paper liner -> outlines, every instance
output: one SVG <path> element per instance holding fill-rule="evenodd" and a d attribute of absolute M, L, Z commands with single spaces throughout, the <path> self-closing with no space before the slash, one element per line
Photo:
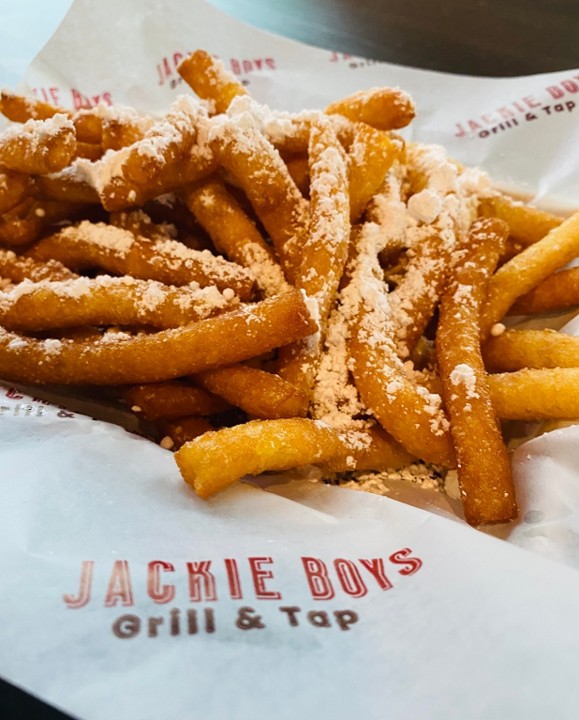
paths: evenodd
<path fill-rule="evenodd" d="M 577 497 L 579 430 L 572 426 L 534 438 L 514 451 L 514 470 L 521 508 L 520 523 L 492 531 L 510 543 L 475 531 L 458 518 L 452 499 L 399 484 L 390 490 L 398 500 L 305 482 L 273 484 L 268 492 L 241 484 L 209 502 L 201 501 L 182 483 L 170 452 L 118 427 L 50 405 L 6 387 L 0 402 L 0 455 L 3 464 L 0 539 L 3 579 L 0 585 L 0 673 L 13 682 L 82 718 L 319 718 L 545 718 L 575 718 L 579 697 L 575 674 L 579 653 L 575 600 L 579 591 Z M 312 48 L 247 27 L 203 2 L 76 0 L 61 26 L 30 68 L 25 81 L 39 96 L 66 105 L 113 101 L 152 110 L 163 108 L 181 91 L 174 65 L 183 53 L 200 46 L 220 56 L 260 101 L 288 110 L 318 107 L 359 88 L 387 84 L 400 85 L 414 96 L 419 114 L 408 134 L 421 141 L 441 143 L 461 162 L 483 166 L 493 178 L 567 210 L 577 202 L 579 182 L 578 70 L 514 79 L 470 78 L 409 69 Z"/>

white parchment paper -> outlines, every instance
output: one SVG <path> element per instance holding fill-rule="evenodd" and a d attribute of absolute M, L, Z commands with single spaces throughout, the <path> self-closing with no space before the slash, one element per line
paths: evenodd
<path fill-rule="evenodd" d="M 306 483 L 275 484 L 269 492 L 242 485 L 203 503 L 182 483 L 170 453 L 117 427 L 46 404 L 11 387 L 0 391 L 0 457 L 2 464 L 0 514 L 0 674 L 81 718 L 352 718 L 545 718 L 575 718 L 579 701 L 575 672 L 579 656 L 579 630 L 575 608 L 579 590 L 577 492 L 579 431 L 571 426 L 536 438 L 516 450 L 514 466 L 522 513 L 519 524 L 494 531 L 510 543 L 470 529 L 455 516 L 452 502 L 398 487 L 393 499 Z M 317 107 L 354 90 L 373 85 L 398 84 L 413 94 L 419 113 L 410 132 L 421 141 L 443 143 L 458 160 L 483 166 L 498 180 L 565 209 L 576 205 L 579 187 L 578 70 L 518 79 L 475 79 L 407 69 L 311 48 L 249 28 L 201 1 L 76 0 L 63 23 L 27 73 L 26 83 L 38 96 L 68 106 L 114 101 L 149 109 L 163 108 L 181 91 L 175 66 L 182 55 L 199 46 L 215 53 L 247 84 L 256 99 L 287 110 Z"/>
<path fill-rule="evenodd" d="M 81 717 L 94 718 L 293 718 L 327 717 L 464 718 L 544 717 L 549 710 L 559 717 L 574 717 L 579 695 L 574 677 L 579 645 L 575 606 L 579 585 L 577 573 L 454 522 L 388 499 L 321 486 L 289 485 L 284 497 L 245 486 L 236 487 L 209 502 L 200 501 L 181 482 L 169 452 L 113 426 L 43 405 L 13 393 L 3 400 L 1 447 L 4 492 L 0 513 L 2 573 L 0 642 L 1 674 Z M 224 561 L 235 562 L 240 580 L 232 585 Z M 92 578 L 81 592 L 81 570 L 91 565 Z M 196 632 L 190 626 L 190 612 L 196 614 Z M 203 581 L 191 587 L 190 575 Z"/>

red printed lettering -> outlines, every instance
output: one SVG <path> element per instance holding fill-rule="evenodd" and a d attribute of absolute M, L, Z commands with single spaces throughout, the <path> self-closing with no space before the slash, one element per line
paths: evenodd
<path fill-rule="evenodd" d="M 67 606 L 72 609 L 77 609 L 86 606 L 90 600 L 91 591 L 94 566 L 94 561 L 82 561 L 78 595 L 63 594 L 63 599 Z"/>
<path fill-rule="evenodd" d="M 55 106 L 60 106 L 60 93 L 59 88 L 56 87 L 42 88 L 34 88 L 33 91 L 34 96 L 37 97 L 43 101 Z"/>
<path fill-rule="evenodd" d="M 224 560 L 225 567 L 227 575 L 230 597 L 233 599 L 243 599 L 241 584 L 237 562 L 235 559 L 229 558 Z"/>
<path fill-rule="evenodd" d="M 335 593 L 329 578 L 326 566 L 321 560 L 311 557 L 301 557 L 309 588 L 313 598 L 317 600 L 327 600 L 333 598 Z"/>
<path fill-rule="evenodd" d="M 189 597 L 192 602 L 199 602 L 204 599 L 207 601 L 213 601 L 217 600 L 216 584 L 214 575 L 210 571 L 211 561 L 202 561 L 198 562 L 186 562 L 189 580 Z"/>
<path fill-rule="evenodd" d="M 340 583 L 344 591 L 352 597 L 362 597 L 367 594 L 368 590 L 357 568 L 353 562 L 348 560 L 339 558 L 334 561 L 334 566 Z"/>
<path fill-rule="evenodd" d="M 469 120 L 468 122 L 468 126 L 471 131 L 477 131 L 481 129 L 482 127 L 479 123 L 473 120 Z"/>
<path fill-rule="evenodd" d="M 270 57 L 265 58 L 243 59 L 230 58 L 229 61 L 231 71 L 236 75 L 246 74 L 254 71 L 258 71 L 266 68 L 272 70 L 276 69 L 275 59 Z"/>
<path fill-rule="evenodd" d="M 130 606 L 134 605 L 133 593 L 129 569 L 129 565 L 128 561 L 122 560 L 117 560 L 114 564 L 109 581 L 104 603 L 105 607 L 115 607 L 119 601 L 122 606 Z"/>
<path fill-rule="evenodd" d="M 360 559 L 359 561 L 363 567 L 369 571 L 376 580 L 380 589 L 385 590 L 391 589 L 393 586 L 385 573 L 384 562 L 382 558 L 369 559 Z"/>
<path fill-rule="evenodd" d="M 101 103 L 108 105 L 112 105 L 112 98 L 110 92 L 106 92 L 96 95 L 90 97 L 83 94 L 76 89 L 72 88 L 71 91 L 71 97 L 73 106 L 75 110 L 84 109 L 89 109 Z"/>
<path fill-rule="evenodd" d="M 540 107 L 541 105 L 534 97 L 529 95 L 524 97 L 523 100 L 529 108 L 533 108 Z"/>
<path fill-rule="evenodd" d="M 90 104 L 87 98 L 74 88 L 71 91 L 73 106 L 75 110 L 86 108 L 90 108 Z"/>
<path fill-rule="evenodd" d="M 404 548 L 390 555 L 389 559 L 393 564 L 406 566 L 397 571 L 402 575 L 408 576 L 418 571 L 422 566 L 422 561 L 418 558 L 410 556 L 412 550 L 409 548 Z"/>
<path fill-rule="evenodd" d="M 562 87 L 568 92 L 573 94 L 578 92 L 579 90 L 579 84 L 572 80 L 565 80 L 561 82 Z"/>
<path fill-rule="evenodd" d="M 546 91 L 550 94 L 553 99 L 558 99 L 562 97 L 563 97 L 564 93 L 563 92 L 559 87 L 555 86 L 550 86 L 546 88 Z"/>
<path fill-rule="evenodd" d="M 507 107 L 502 107 L 497 110 L 497 112 L 501 118 L 507 120 L 514 117 L 515 115 L 514 111 L 511 109 Z"/>
<path fill-rule="evenodd" d="M 24 398 L 24 395 L 20 394 L 20 393 L 17 389 L 13 388 L 10 388 L 6 391 L 5 396 L 12 399 L 19 400 Z"/>
<path fill-rule="evenodd" d="M 171 584 L 161 584 L 161 571 L 174 572 L 175 568 L 171 563 L 159 560 L 155 560 L 148 563 L 147 588 L 149 596 L 155 603 L 162 604 L 170 602 L 175 598 L 175 586 Z"/>
<path fill-rule="evenodd" d="M 273 574 L 271 570 L 266 570 L 262 569 L 262 565 L 269 564 L 273 562 L 271 557 L 250 557 L 248 560 L 251 572 L 256 595 L 257 599 L 281 599 L 282 596 L 280 592 L 268 590 L 265 585 L 265 581 L 273 578 Z"/>

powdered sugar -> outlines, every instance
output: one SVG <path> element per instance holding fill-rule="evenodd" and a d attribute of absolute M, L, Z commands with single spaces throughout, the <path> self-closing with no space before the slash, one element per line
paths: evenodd
<path fill-rule="evenodd" d="M 79 239 L 84 242 L 90 243 L 108 249 L 113 250 L 123 256 L 127 254 L 131 249 L 135 241 L 134 235 L 130 231 L 101 222 L 97 223 L 93 223 L 89 221 L 83 221 L 77 225 L 69 227 L 61 231 L 60 236 L 73 242 Z"/>
<path fill-rule="evenodd" d="M 442 210 L 443 204 L 441 196 L 432 189 L 428 188 L 410 197 L 408 201 L 408 210 L 411 217 L 423 223 L 430 224 L 436 220 Z"/>
<path fill-rule="evenodd" d="M 59 353 L 62 347 L 62 343 L 59 339 L 49 338 L 43 341 L 43 345 L 44 351 L 47 355 L 55 354 Z"/>
<path fill-rule="evenodd" d="M 491 336 L 496 337 L 497 337 L 503 334 L 506 330 L 506 326 L 502 323 L 496 323 L 491 327 L 490 332 Z"/>
<path fill-rule="evenodd" d="M 60 133 L 64 130 L 74 132 L 74 127 L 70 118 L 65 113 L 57 113 L 50 118 L 43 120 L 37 120 L 31 119 L 22 124 L 14 124 L 6 128 L 0 136 L 0 144 L 6 141 L 10 141 L 18 137 L 26 138 L 30 141 L 33 147 L 43 143 L 49 137 L 54 136 Z"/>
<path fill-rule="evenodd" d="M 476 390 L 476 375 L 472 367 L 464 363 L 462 363 L 455 366 L 451 372 L 449 377 L 451 382 L 453 385 L 462 387 L 465 390 L 467 398 L 474 399 L 481 397 Z"/>
<path fill-rule="evenodd" d="M 244 265 L 255 279 L 258 287 L 262 290 L 265 296 L 273 296 L 288 290 L 290 286 L 286 279 L 280 266 L 272 256 L 266 250 L 255 243 L 246 243 L 242 248 L 241 252 L 244 257 Z"/>
<path fill-rule="evenodd" d="M 440 492 L 445 489 L 444 480 L 446 474 L 444 469 L 436 466 L 421 462 L 415 462 L 396 470 L 391 470 L 380 472 L 354 472 L 343 475 L 338 481 L 340 486 L 349 489 L 363 491 L 385 496 L 393 494 L 393 484 L 399 482 L 409 483 L 417 486 L 424 490 L 432 490 Z"/>

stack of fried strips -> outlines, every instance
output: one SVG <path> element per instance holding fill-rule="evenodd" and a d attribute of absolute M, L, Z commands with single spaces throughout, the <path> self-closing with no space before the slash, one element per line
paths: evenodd
<path fill-rule="evenodd" d="M 205 499 L 245 476 L 315 464 L 326 474 L 397 469 L 417 461 L 457 470 L 464 515 L 472 525 L 510 521 L 517 513 L 509 460 L 500 425 L 502 419 L 571 419 L 579 417 L 579 340 L 550 330 L 505 330 L 504 317 L 557 311 L 579 305 L 579 269 L 562 269 L 579 254 L 579 213 L 565 220 L 495 192 L 486 174 L 451 161 L 441 147 L 403 141 L 398 132 L 414 118 L 414 104 L 401 89 L 374 88 L 334 102 L 323 111 L 279 112 L 257 103 L 221 63 L 202 50 L 183 60 L 178 71 L 194 93 L 180 95 L 164 114 L 149 115 L 121 106 L 100 106 L 74 112 L 5 92 L 0 99 L 2 113 L 11 123 L 0 136 L 0 378 L 19 383 L 102 387 L 157 427 L 163 446 L 173 448 L 182 476 Z"/>

